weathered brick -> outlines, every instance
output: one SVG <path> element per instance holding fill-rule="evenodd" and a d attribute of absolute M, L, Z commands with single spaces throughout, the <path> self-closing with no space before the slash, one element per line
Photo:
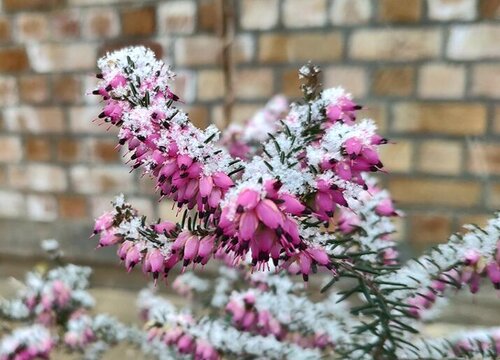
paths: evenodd
<path fill-rule="evenodd" d="M 326 87 L 342 86 L 356 98 L 361 98 L 366 96 L 368 89 L 368 80 L 365 68 L 352 66 L 329 66 L 324 69 L 324 83 Z"/>
<path fill-rule="evenodd" d="M 63 168 L 55 165 L 35 163 L 26 165 L 13 167 L 9 168 L 9 182 L 11 187 L 31 190 L 43 192 L 58 192 L 66 190 L 67 184 L 65 172 Z"/>
<path fill-rule="evenodd" d="M 185 109 L 189 117 L 191 122 L 197 127 L 203 129 L 207 127 L 209 122 L 209 116 L 207 108 L 204 106 L 190 106 Z"/>
<path fill-rule="evenodd" d="M 30 43 L 28 46 L 28 52 L 31 66 L 35 71 L 43 73 L 48 72 L 52 72 L 84 70 L 89 70 L 94 69 L 96 58 L 96 45 L 83 43 L 59 44 L 46 44 Z"/>
<path fill-rule="evenodd" d="M 458 65 L 452 65 L 441 63 L 434 63 L 425 65 L 419 70 L 418 89 L 418 95 L 424 98 L 460 98 L 464 95 L 465 89 L 465 70 L 464 66 Z"/>
<path fill-rule="evenodd" d="M 380 156 L 386 170 L 390 172 L 409 172 L 414 164 L 412 163 L 413 157 L 414 147 L 412 142 L 407 140 L 397 139 L 395 142 L 380 148 Z"/>
<path fill-rule="evenodd" d="M 285 0 L 283 6 L 283 21 L 286 27 L 295 28 L 303 28 L 308 27 L 323 26 L 326 22 L 327 8 L 327 4 L 326 0 Z"/>
<path fill-rule="evenodd" d="M 56 153 L 58 161 L 64 162 L 68 162 L 72 163 L 77 162 L 84 160 L 85 152 L 84 146 L 83 146 L 82 142 L 76 139 L 64 138 L 57 141 Z"/>
<path fill-rule="evenodd" d="M 0 106 L 8 106 L 15 105 L 18 101 L 18 91 L 15 77 L 6 76 L 2 76 L 0 79 Z"/>
<path fill-rule="evenodd" d="M 155 31 L 156 27 L 156 15 L 154 7 L 144 7 L 142 8 L 136 8 L 124 9 L 121 14 L 121 19 L 123 35 L 131 36 L 142 35 L 151 35 Z"/>
<path fill-rule="evenodd" d="M 402 204 L 423 205 L 427 206 L 432 205 L 442 205 L 458 207 L 469 207 L 479 204 L 481 192 L 481 185 L 475 182 L 462 180 L 424 179 L 406 178 L 392 177 L 388 182 L 388 187 L 394 199 Z"/>
<path fill-rule="evenodd" d="M 60 108 L 52 107 L 36 107 L 21 106 L 23 107 L 9 108 L 3 110 L 4 120 L 8 130 L 15 131 L 37 133 L 61 133 L 65 128 L 64 119 L 62 111 Z"/>
<path fill-rule="evenodd" d="M 0 218 L 14 218 L 23 217 L 25 214 L 25 197 L 20 193 L 9 190 L 0 190 L 0 203 L 4 204 L 8 204 L 8 206 L 0 206 Z"/>
<path fill-rule="evenodd" d="M 500 47 L 491 45 L 500 43 L 500 25 L 478 24 L 480 25 L 458 25 L 451 28 L 447 48 L 447 56 L 452 59 L 461 60 L 468 60 L 494 58 L 500 57 Z"/>
<path fill-rule="evenodd" d="M 55 39 L 71 39 L 79 37 L 81 33 L 81 14 L 79 9 L 62 9 L 55 11 L 51 12 L 51 22 L 52 37 Z"/>
<path fill-rule="evenodd" d="M 500 0 L 479 0 L 479 13 L 481 18 L 484 19 L 496 19 L 500 18 Z"/>
<path fill-rule="evenodd" d="M 495 133 L 500 134 L 500 106 L 495 106 L 494 111 L 493 125 L 493 129 Z"/>
<path fill-rule="evenodd" d="M 60 75 L 56 75 L 52 77 L 52 91 L 53 99 L 58 102 L 65 103 L 77 103 L 81 101 L 82 91 L 82 86 L 80 77 L 76 75 L 69 75 L 64 74 Z"/>
<path fill-rule="evenodd" d="M 422 13 L 422 0 L 407 0 L 403 1 L 397 0 L 380 0 L 379 3 L 379 20 L 383 22 L 391 22 L 412 23 L 417 22 L 421 19 Z"/>
<path fill-rule="evenodd" d="M 71 183 L 75 192 L 83 194 L 93 194 L 110 193 L 115 194 L 118 192 L 130 193 L 133 189 L 133 185 L 132 183 L 133 177 L 127 168 L 122 166 L 89 167 L 78 165 L 71 168 L 70 173 Z"/>
<path fill-rule="evenodd" d="M 359 0 L 355 1 L 347 0 L 334 0 L 330 10 L 330 20 L 333 24 L 337 25 L 352 24 L 358 24 L 367 23 L 371 17 L 372 9 L 372 5 L 370 0 Z"/>
<path fill-rule="evenodd" d="M 488 204 L 490 208 L 492 208 L 496 209 L 500 208 L 500 183 L 495 183 L 490 185 L 488 200 Z"/>
<path fill-rule="evenodd" d="M 12 136 L 0 136 L 0 163 L 14 163 L 20 161 L 22 157 L 23 153 L 20 138 Z"/>
<path fill-rule="evenodd" d="M 465 233 L 469 231 L 467 229 L 463 229 L 463 226 L 469 224 L 473 224 L 481 227 L 485 227 L 486 226 L 488 221 L 491 217 L 490 213 L 485 213 L 481 214 L 470 214 L 462 215 L 458 217 L 458 229 L 456 229 L 463 233 Z"/>
<path fill-rule="evenodd" d="M 428 10 L 428 15 L 430 19 L 435 20 L 445 21 L 456 20 L 472 20 L 476 18 L 477 14 L 477 0 L 427 0 Z"/>
<path fill-rule="evenodd" d="M 421 214 L 423 213 L 416 213 L 409 216 L 410 225 L 412 230 L 410 239 L 410 243 L 418 250 L 422 250 L 436 244 L 446 242 L 452 230 L 452 223 L 451 216 L 447 215 L 431 213 Z"/>
<path fill-rule="evenodd" d="M 418 169 L 421 171 L 430 173 L 456 175 L 460 173 L 462 164 L 462 151 L 461 144 L 457 141 L 434 140 L 431 140 L 420 143 L 418 163 Z"/>
<path fill-rule="evenodd" d="M 198 35 L 198 36 L 178 38 L 175 41 L 175 59 L 176 65 L 190 66 L 206 64 L 216 64 L 220 58 L 222 49 L 222 44 L 220 39 L 214 36 L 202 35 Z"/>
<path fill-rule="evenodd" d="M 300 87 L 300 81 L 298 75 L 298 71 L 295 67 L 290 69 L 286 69 L 282 71 L 281 82 L 281 92 L 286 96 L 290 98 L 300 98 L 302 94 Z"/>
<path fill-rule="evenodd" d="M 120 24 L 118 15 L 115 9 L 99 7 L 100 8 L 90 9 L 84 12 L 82 25 L 83 29 L 83 34 L 90 39 L 97 39 L 113 37 L 119 34 L 120 28 Z"/>
<path fill-rule="evenodd" d="M 500 88 L 498 85 L 500 82 L 500 65 L 494 64 L 481 64 L 473 66 L 472 79 L 472 93 L 476 95 L 494 98 L 500 98 Z"/>
<path fill-rule="evenodd" d="M 330 61 L 338 59 L 342 56 L 343 45 L 341 36 L 337 33 L 320 34 L 316 33 L 304 33 L 296 35 L 283 35 L 269 34 L 261 35 L 259 41 L 259 60 L 263 62 L 303 62 L 309 60 L 319 62 Z"/>
<path fill-rule="evenodd" d="M 25 149 L 26 159 L 30 161 L 48 161 L 51 157 L 51 142 L 47 139 L 39 137 L 30 137 L 25 140 Z"/>
<path fill-rule="evenodd" d="M 42 103 L 48 100 L 50 95 L 48 83 L 46 76 L 36 75 L 27 75 L 19 78 L 19 88 L 20 96 L 21 100 L 25 103 L 31 103 L 35 104 Z"/>
<path fill-rule="evenodd" d="M 17 16 L 16 21 L 16 32 L 15 32 L 17 40 L 21 42 L 32 41 L 39 41 L 47 39 L 50 31 L 49 20 L 47 16 L 41 13 L 25 13 Z"/>
<path fill-rule="evenodd" d="M 214 31 L 218 22 L 219 17 L 218 4 L 218 0 L 197 0 L 198 10 L 198 26 L 200 30 L 209 31 Z"/>
<path fill-rule="evenodd" d="M 117 148 L 116 149 L 117 144 L 115 139 L 111 139 L 107 140 L 103 139 L 92 139 L 88 142 L 88 146 L 90 155 L 90 160 L 93 162 L 118 162 L 120 158 L 120 154 Z"/>
<path fill-rule="evenodd" d="M 247 69 L 238 71 L 235 76 L 234 86 L 236 95 L 237 98 L 246 99 L 255 99 L 268 98 L 273 95 L 274 81 L 273 71 L 271 69 L 263 68 L 259 68 L 257 69 Z"/>
<path fill-rule="evenodd" d="M 8 11 L 32 10 L 39 9 L 50 9 L 58 6 L 63 4 L 63 0 L 3 0 L 3 10 Z"/>
<path fill-rule="evenodd" d="M 26 51 L 24 47 L 10 47 L 0 49 L 0 72 L 14 72 L 26 70 L 29 68 L 29 64 L 28 57 Z"/>
<path fill-rule="evenodd" d="M 0 42 L 7 42 L 11 37 L 11 26 L 9 18 L 5 16 L 0 16 Z"/>
<path fill-rule="evenodd" d="M 486 110 L 483 105 L 475 103 L 466 104 L 453 102 L 451 103 L 400 103 L 393 106 L 393 112 L 394 120 L 393 129 L 398 132 L 429 133 L 434 133 L 456 135 L 476 135 L 485 134 L 487 123 Z"/>
<path fill-rule="evenodd" d="M 442 39 L 441 33 L 436 29 L 422 29 L 418 30 L 412 29 L 381 29 L 379 30 L 372 29 L 368 30 L 359 30 L 354 32 L 351 39 L 349 51 L 350 57 L 361 60 L 381 60 L 394 61 L 417 60 L 433 58 L 439 56 Z"/>
<path fill-rule="evenodd" d="M 372 93 L 379 96 L 408 96 L 413 92 L 415 75 L 415 70 L 409 66 L 403 67 L 386 67 L 378 69 L 374 72 L 372 86 Z"/>
<path fill-rule="evenodd" d="M 193 1 L 187 0 L 181 1 L 172 1 L 161 3 L 158 7 L 158 19 L 159 31 L 162 33 L 193 33 L 196 22 L 196 5 Z"/>
<path fill-rule="evenodd" d="M 87 202 L 86 197 L 82 196 L 70 195 L 60 195 L 57 199 L 58 202 L 59 216 L 64 219 L 81 219 L 87 217 Z"/>
<path fill-rule="evenodd" d="M 224 73 L 220 70 L 203 70 L 198 72 L 197 93 L 198 100 L 204 101 L 208 101 L 222 98 L 224 94 L 225 90 L 224 81 Z"/>
<path fill-rule="evenodd" d="M 240 2 L 241 6 L 240 13 L 240 24 L 243 29 L 252 30 L 267 30 L 275 27 L 277 24 L 279 16 L 279 0 L 244 0 Z"/>
<path fill-rule="evenodd" d="M 58 212 L 57 209 L 57 202 L 55 197 L 51 195 L 44 195 L 38 194 L 36 195 L 28 195 L 26 201 L 26 206 L 28 218 L 31 220 L 40 221 L 53 221 L 57 219 Z"/>
<path fill-rule="evenodd" d="M 468 148 L 468 158 L 469 160 L 468 167 L 470 171 L 476 174 L 486 176 L 493 174 L 500 174 L 500 145 L 492 143 L 485 143 L 473 142 Z"/>

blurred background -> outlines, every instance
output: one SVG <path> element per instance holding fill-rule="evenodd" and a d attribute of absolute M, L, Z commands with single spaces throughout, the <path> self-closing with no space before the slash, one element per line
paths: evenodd
<path fill-rule="evenodd" d="M 274 94 L 283 93 L 292 99 L 300 97 L 297 69 L 308 60 L 322 66 L 325 86 L 345 86 L 365 108 L 362 115 L 376 119 L 383 134 L 396 143 L 384 148 L 383 160 L 389 174 L 383 181 L 407 216 L 398 221 L 399 238 L 407 240 L 415 252 L 446 239 L 451 232 L 459 231 L 462 224 L 472 222 L 481 224 L 500 204 L 500 106 L 496 102 L 500 95 L 500 0 L 202 0 L 142 1 L 120 0 L 1 0 L 0 24 L 0 260 L 4 263 L 39 256 L 39 239 L 54 238 L 59 239 L 68 256 L 81 262 L 115 263 L 114 250 L 94 252 L 95 242 L 87 240 L 92 228 L 92 220 L 106 209 L 114 196 L 122 192 L 145 214 L 152 217 L 172 217 L 171 203 L 157 203 L 152 183 L 129 170 L 115 149 L 115 133 L 91 122 L 101 112 L 95 98 L 87 95 L 95 83 L 96 60 L 107 51 L 128 45 L 145 44 L 173 66 L 178 75 L 176 89 L 194 122 L 203 128 L 211 122 L 223 127 L 230 121 L 241 122 L 248 118 Z"/>

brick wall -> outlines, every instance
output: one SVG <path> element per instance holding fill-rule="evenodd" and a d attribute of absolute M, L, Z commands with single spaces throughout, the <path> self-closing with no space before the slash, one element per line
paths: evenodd
<path fill-rule="evenodd" d="M 57 237 L 65 242 L 70 255 L 86 257 L 107 257 L 105 252 L 93 253 L 85 239 L 90 230 L 91 219 L 107 207 L 112 196 L 123 191 L 144 213 L 154 216 L 171 216 L 170 204 L 154 202 L 151 183 L 130 173 L 114 150 L 114 136 L 90 122 L 99 111 L 95 100 L 84 95 L 94 82 L 92 75 L 97 57 L 108 50 L 131 44 L 146 44 L 173 64 L 179 75 L 177 89 L 194 121 L 202 127 L 209 122 L 222 123 L 228 75 L 224 70 L 225 59 L 231 58 L 235 69 L 232 75 L 235 98 L 232 120 L 242 121 L 274 93 L 282 92 L 292 98 L 298 96 L 297 67 L 309 59 L 322 66 L 326 86 L 342 84 L 367 106 L 364 115 L 375 118 L 384 134 L 397 143 L 384 149 L 384 161 L 391 175 L 384 181 L 409 216 L 399 222 L 402 232 L 417 249 L 443 239 L 466 221 L 482 222 L 500 203 L 500 105 L 496 105 L 500 92 L 500 0 L 240 0 L 226 6 L 235 17 L 223 40 L 221 0 L 136 1 L 128 0 L 3 0 L 0 27 L 0 252 L 34 253 L 39 237 Z M 235 30 L 229 58 L 222 55 L 225 41 Z"/>

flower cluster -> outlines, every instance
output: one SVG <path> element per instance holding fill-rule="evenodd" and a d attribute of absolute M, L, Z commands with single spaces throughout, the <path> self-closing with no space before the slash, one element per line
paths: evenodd
<path fill-rule="evenodd" d="M 174 105 L 177 99 L 169 89 L 174 76 L 166 64 L 155 59 L 152 52 L 143 48 L 128 48 L 107 55 L 99 61 L 100 81 L 95 93 L 103 98 L 105 105 L 101 118 L 119 127 L 119 143 L 129 149 L 133 168 L 141 167 L 155 179 L 161 196 L 173 200 L 181 207 L 196 211 L 195 217 L 189 219 L 189 227 L 175 226 L 176 232 L 167 234 L 138 228 L 139 216 L 134 214 L 132 237 L 123 233 L 124 220 L 111 211 L 97 220 L 95 231 L 101 233 L 100 246 L 120 244 L 119 254 L 129 269 L 141 261 L 146 272 L 167 273 L 179 261 L 185 267 L 192 263 L 206 264 L 214 254 L 231 256 L 234 264 L 250 257 L 252 265 L 259 270 L 268 269 L 270 259 L 276 267 L 291 269 L 306 279 L 318 266 L 336 271 L 325 250 L 318 242 L 308 241 L 300 234 L 304 224 L 317 228 L 332 221 L 337 207 L 348 208 L 367 188 L 363 173 L 380 171 L 382 167 L 376 148 L 387 141 L 377 135 L 375 126 L 371 120 L 356 121 L 356 111 L 361 108 L 341 87 L 320 91 L 317 85 L 318 69 L 307 65 L 299 72 L 308 84 L 304 87 L 306 103 L 291 105 L 289 112 L 287 100 L 280 96 L 274 98 L 250 120 L 243 131 L 228 130 L 219 145 L 219 132 L 212 126 L 203 131 L 194 127 L 185 113 Z M 249 151 L 257 143 L 262 145 L 260 151 Z M 235 148 L 241 144 L 240 154 Z"/>
<path fill-rule="evenodd" d="M 26 327 L 22 327 L 15 330 L 9 335 L 0 340 L 0 360 L 25 360 L 41 358 L 43 359 L 48 358 L 50 353 L 54 347 L 56 342 L 52 334 L 44 327 L 40 325 L 34 325 Z"/>

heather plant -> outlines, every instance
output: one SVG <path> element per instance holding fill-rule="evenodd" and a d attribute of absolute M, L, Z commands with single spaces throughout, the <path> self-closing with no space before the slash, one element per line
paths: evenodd
<path fill-rule="evenodd" d="M 436 315 L 451 293 L 467 287 L 473 294 L 479 291 L 481 282 L 491 282 L 496 289 L 500 286 L 500 217 L 496 214 L 484 228 L 468 225 L 466 235 L 453 234 L 447 243 L 435 247 L 417 259 L 400 263 L 391 219 L 400 215 L 387 191 L 380 187 L 373 175 L 385 171 L 377 150 L 389 142 L 378 134 L 372 120 L 356 118 L 361 108 L 343 88 L 322 89 L 319 69 L 309 63 L 300 69 L 303 99 L 290 105 L 281 95 L 274 98 L 242 126 L 232 125 L 222 133 L 212 125 L 204 130 L 196 128 L 179 106 L 180 100 L 171 90 L 175 73 L 146 48 L 128 48 L 107 55 L 99 60 L 98 87 L 92 92 L 104 101 L 99 123 L 119 127 L 118 144 L 126 149 L 131 167 L 154 179 L 160 200 L 169 200 L 178 208 L 179 222 L 146 219 L 121 195 L 113 201 L 111 210 L 96 220 L 94 234 L 98 236 L 98 247 L 114 246 L 128 271 L 139 265 L 156 283 L 163 282 L 191 301 L 181 310 L 149 288 L 139 293 L 138 306 L 145 325 L 141 330 L 124 326 L 104 315 L 88 316 L 82 282 L 65 279 L 72 271 L 55 268 L 41 278 L 38 294 L 21 293 L 19 299 L 4 302 L 1 313 L 12 320 L 29 319 L 34 325 L 4 339 L 0 346 L 0 359 L 29 358 L 46 354 L 57 344 L 83 352 L 88 359 L 97 357 L 109 346 L 126 340 L 153 357 L 206 359 L 235 358 L 296 359 L 342 358 L 361 359 L 398 359 L 484 357 L 496 358 L 500 345 L 500 333 L 497 328 L 452 334 L 445 338 L 427 338 L 421 331 L 426 319 Z M 308 280 L 326 281 L 320 291 L 306 287 Z M 52 326 L 61 327 L 62 339 L 50 338 Z M 212 263 L 219 263 L 219 277 L 211 276 Z M 196 266 L 201 277 L 192 271 Z"/>

